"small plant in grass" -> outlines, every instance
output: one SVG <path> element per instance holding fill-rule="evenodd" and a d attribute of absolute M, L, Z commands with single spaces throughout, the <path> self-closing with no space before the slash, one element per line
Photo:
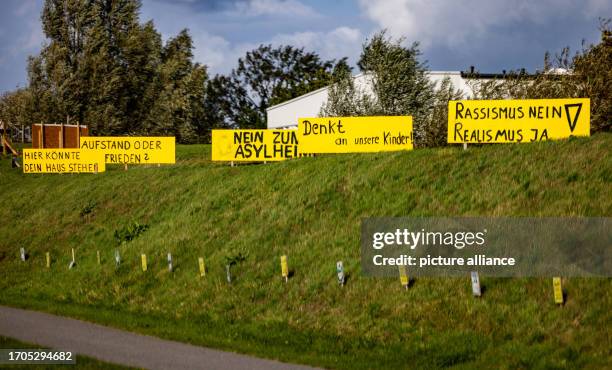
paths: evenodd
<path fill-rule="evenodd" d="M 241 252 L 243 251 L 240 251 L 236 252 L 231 252 L 225 256 L 225 264 L 231 266 L 237 265 L 239 263 L 245 261 L 248 255 L 248 254 Z"/>
<path fill-rule="evenodd" d="M 146 224 L 141 224 L 137 222 L 133 222 L 129 224 L 122 227 L 121 229 L 115 230 L 114 234 L 114 238 L 118 245 L 129 242 L 133 240 L 148 229 L 150 227 Z"/>
<path fill-rule="evenodd" d="M 225 262 L 226 274 L 227 282 L 230 283 L 232 282 L 231 272 L 230 270 L 232 266 L 236 265 L 241 262 L 245 261 L 247 257 L 247 254 L 242 252 L 243 251 L 240 251 L 236 252 L 231 252 L 225 256 Z"/>
<path fill-rule="evenodd" d="M 90 200 L 81 210 L 79 214 L 80 214 L 80 217 L 85 219 L 89 222 L 91 215 L 97 204 L 95 201 Z"/>

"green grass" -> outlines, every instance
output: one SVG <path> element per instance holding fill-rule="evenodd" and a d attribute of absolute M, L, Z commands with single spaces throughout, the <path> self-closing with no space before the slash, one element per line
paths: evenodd
<path fill-rule="evenodd" d="M 609 329 L 612 325 L 612 279 L 564 279 L 567 302 L 562 308 L 554 305 L 551 279 L 481 279 L 486 291 L 481 300 L 472 298 L 469 278 L 421 278 L 405 293 L 398 280 L 361 277 L 359 239 L 361 218 L 376 216 L 612 216 L 612 134 L 600 134 L 589 138 L 532 144 L 475 146 L 465 151 L 458 147 L 389 153 L 322 156 L 261 165 L 231 166 L 211 163 L 209 146 L 177 146 L 177 165 L 156 167 L 110 167 L 106 173 L 95 175 L 26 175 L 10 170 L 7 159 L 0 166 L 0 243 L 1 303 L 62 314 L 166 338 L 277 359 L 334 368 L 430 368 L 454 366 L 461 368 L 611 368 L 612 356 Z M 124 263 L 116 270 L 112 259 L 116 243 L 114 232 L 133 222 L 149 226 L 143 233 L 119 247 Z M 248 257 L 233 268 L 233 284 L 225 283 L 224 259 L 240 252 Z M 279 256 L 287 253 L 290 268 L 296 272 L 286 285 L 281 278 Z M 337 286 L 335 261 L 342 260 L 350 277 L 344 289 Z M 205 257 L 209 272 L 203 280 L 198 277 L 197 257 Z M 71 247 L 76 249 L 78 267 L 68 271 Z M 140 253 L 148 254 L 149 270 L 144 274 L 140 269 Z M 27 263 L 19 262 L 19 247 L 25 247 L 32 256 Z M 166 271 L 166 253 L 174 254 L 175 272 Z M 44 267 L 46 250 L 53 255 L 51 270 Z M 102 266 L 96 264 L 96 249 L 102 252 Z M 90 208 L 89 217 L 80 215 Z"/>
<path fill-rule="evenodd" d="M 1 368 L 14 369 L 26 368 L 40 370 L 71 369 L 89 370 L 90 369 L 118 369 L 116 370 L 125 369 L 130 369 L 127 367 L 121 366 L 104 362 L 84 356 L 76 356 L 76 364 L 66 365 L 49 364 L 47 365 L 2 365 Z M 39 349 L 44 348 L 37 345 L 22 342 L 9 338 L 0 336 L 0 348 L 5 349 Z"/>

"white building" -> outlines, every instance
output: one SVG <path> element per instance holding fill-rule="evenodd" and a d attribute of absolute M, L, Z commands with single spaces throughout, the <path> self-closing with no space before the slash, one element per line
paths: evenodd
<path fill-rule="evenodd" d="M 313 117 L 317 117 L 321 109 L 328 99 L 328 86 L 306 94 L 274 106 L 267 108 L 267 129 L 292 128 L 297 128 L 298 118 Z M 463 91 L 465 99 L 473 96 L 473 91 L 467 83 L 467 73 L 458 71 L 432 71 L 427 73 L 430 80 L 437 84 L 445 78 L 449 78 L 454 88 Z M 353 77 L 356 90 L 360 90 L 364 92 L 371 92 L 371 79 L 368 75 L 361 73 Z M 502 75 L 491 75 L 478 75 L 478 77 L 484 79 L 497 77 Z"/>

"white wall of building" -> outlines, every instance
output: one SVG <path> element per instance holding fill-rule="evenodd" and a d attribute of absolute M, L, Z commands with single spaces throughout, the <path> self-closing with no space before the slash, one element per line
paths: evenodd
<path fill-rule="evenodd" d="M 271 107 L 267 108 L 267 129 L 292 128 L 297 128 L 298 118 L 317 117 L 328 98 L 328 87 L 324 87 L 293 99 Z M 470 98 L 473 94 L 471 89 L 459 71 L 432 71 L 427 73 L 428 77 L 439 87 L 440 82 L 445 78 L 448 77 L 452 83 L 454 88 L 463 91 L 466 98 Z M 372 89 L 371 80 L 368 75 L 363 74 L 359 74 L 353 77 L 355 88 L 366 93 L 371 93 Z"/>
<path fill-rule="evenodd" d="M 298 118 L 314 117 L 318 116 L 321 108 L 327 101 L 328 95 L 328 88 L 324 87 L 293 99 L 271 107 L 267 109 L 267 129 L 292 128 L 297 127 Z"/>

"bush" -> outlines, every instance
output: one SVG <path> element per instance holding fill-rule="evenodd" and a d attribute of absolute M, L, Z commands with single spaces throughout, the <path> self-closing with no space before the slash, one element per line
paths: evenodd
<path fill-rule="evenodd" d="M 410 47 L 402 47 L 403 39 L 394 40 L 386 37 L 385 31 L 381 31 L 364 44 L 358 65 L 372 88 L 356 88 L 350 70 L 339 76 L 329 89 L 328 100 L 321 110 L 320 116 L 368 116 L 385 115 L 389 116 L 408 115 L 413 116 L 413 138 L 415 147 L 446 145 L 448 100 L 461 98 L 461 93 L 454 89 L 449 79 L 444 80 L 438 88 L 429 80 L 425 63 L 419 61 L 420 51 L 417 43 L 413 43 Z"/>
<path fill-rule="evenodd" d="M 124 226 L 120 230 L 115 230 L 114 234 L 114 238 L 118 245 L 129 242 L 133 240 L 141 234 L 145 232 L 149 227 L 148 225 L 144 224 L 139 224 L 138 222 L 134 222 Z"/>
<path fill-rule="evenodd" d="M 512 72 L 504 79 L 484 81 L 473 80 L 468 83 L 474 92 L 474 99 L 529 99 L 562 98 L 591 98 L 591 132 L 610 131 L 612 118 L 612 31 L 610 27 L 611 21 L 602 19 L 600 24 L 601 40 L 599 44 L 585 47 L 572 58 L 569 47 L 565 48 L 551 60 L 550 53 L 545 53 L 543 70 L 533 76 L 526 76 L 520 73 Z"/>

